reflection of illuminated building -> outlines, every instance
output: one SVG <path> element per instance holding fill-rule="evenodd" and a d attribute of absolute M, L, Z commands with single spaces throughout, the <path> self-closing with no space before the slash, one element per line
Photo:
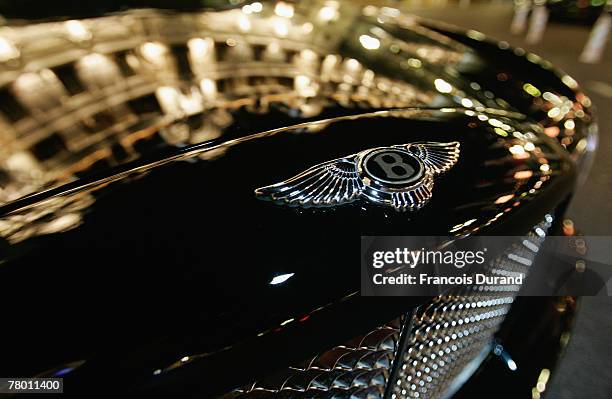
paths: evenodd
<path fill-rule="evenodd" d="M 384 109 L 418 106 L 457 106 L 485 113 L 492 108 L 513 110 L 501 92 L 488 90 L 484 83 L 469 82 L 471 73 L 486 66 L 473 50 L 420 24 L 413 18 L 388 7 L 349 8 L 333 0 L 300 3 L 252 4 L 221 12 L 165 12 L 150 10 L 134 10 L 113 16 L 7 27 L 0 30 L 0 204 L 47 186 L 53 186 L 94 170 L 101 170 L 139 158 L 143 154 L 170 146 L 179 146 L 279 127 L 313 118 Z M 532 102 L 532 109 L 543 111 L 545 133 L 560 140 L 568 149 L 585 151 L 586 140 L 573 134 L 588 121 L 589 98 L 578 92 L 578 101 L 537 88 L 533 83 L 517 82 Z M 279 112 L 285 120 L 273 125 L 251 127 L 243 116 Z M 547 63 L 531 53 L 524 58 L 545 68 Z M 567 74 L 562 80 L 571 90 L 577 87 Z M 485 35 L 468 31 L 468 37 L 482 41 Z M 499 72 L 497 80 L 504 83 L 508 76 Z"/>
<path fill-rule="evenodd" d="M 46 202 L 44 207 L 35 208 L 26 212 L 19 214 L 10 215 L 0 220 L 0 236 L 10 242 L 14 243 L 22 241 L 33 236 L 57 233 L 73 229 L 80 225 L 82 221 L 82 210 L 85 209 L 94 202 L 94 198 L 89 194 L 86 193 L 69 199 L 61 198 L 55 198 Z"/>
<path fill-rule="evenodd" d="M 212 15 L 204 13 L 170 14 L 146 10 L 115 16 L 74 21 L 34 24 L 3 31 L 0 58 L 2 62 L 0 101 L 3 152 L 0 157 L 6 176 L 0 202 L 10 200 L 32 191 L 43 183 L 64 181 L 83 171 L 101 169 L 133 159 L 153 147 L 199 142 L 219 137 L 232 122 L 231 110 L 243 109 L 257 114 L 281 103 L 296 117 L 317 116 L 327 104 L 332 103 L 348 108 L 390 108 L 429 103 L 432 95 L 407 83 L 377 74 L 355 59 L 334 54 L 340 38 L 333 35 L 332 24 L 340 11 L 337 2 L 324 2 L 320 7 L 295 10 L 293 5 L 281 3 L 276 7 L 253 5 Z M 169 125 L 180 118 L 182 123 Z"/>

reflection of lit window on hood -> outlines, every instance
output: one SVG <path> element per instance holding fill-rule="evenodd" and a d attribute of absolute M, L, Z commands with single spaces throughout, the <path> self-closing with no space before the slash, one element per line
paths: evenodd
<path fill-rule="evenodd" d="M 79 78 L 91 89 L 101 88 L 115 84 L 121 79 L 121 74 L 117 65 L 104 55 L 96 53 L 92 53 L 80 59 L 76 66 L 76 68 Z"/>
<path fill-rule="evenodd" d="M 67 95 L 63 86 L 54 73 L 48 69 L 44 69 L 37 73 L 24 73 L 17 79 L 13 85 L 13 89 L 20 102 L 26 106 L 34 110 L 45 111 L 49 110 L 57 106 L 61 106 L 61 99 Z"/>
<path fill-rule="evenodd" d="M 170 115 L 177 117 L 192 115 L 203 110 L 203 101 L 201 93 L 197 88 L 192 86 L 186 94 L 176 88 L 167 86 L 161 86 L 156 91 L 156 96 L 164 113 Z"/>

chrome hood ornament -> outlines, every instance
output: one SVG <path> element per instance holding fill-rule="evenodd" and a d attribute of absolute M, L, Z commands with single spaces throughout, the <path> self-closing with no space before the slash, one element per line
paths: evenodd
<path fill-rule="evenodd" d="M 350 203 L 360 198 L 381 205 L 393 207 L 396 211 L 417 210 L 424 206 L 432 196 L 432 192 L 435 176 L 445 172 L 455 165 L 459 157 L 459 141 L 445 143 L 421 142 L 368 149 L 355 154 L 316 165 L 293 177 L 276 184 L 259 188 L 254 191 L 258 198 L 289 206 L 314 207 L 326 207 Z"/>

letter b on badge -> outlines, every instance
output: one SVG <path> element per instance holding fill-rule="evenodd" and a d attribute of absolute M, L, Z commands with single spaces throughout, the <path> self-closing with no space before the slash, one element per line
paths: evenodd
<path fill-rule="evenodd" d="M 387 152 L 378 154 L 372 158 L 372 161 L 377 163 L 382 170 L 387 174 L 387 178 L 394 179 L 402 179 L 413 175 L 415 171 L 412 166 L 404 162 L 402 158 L 398 154 L 391 152 Z"/>

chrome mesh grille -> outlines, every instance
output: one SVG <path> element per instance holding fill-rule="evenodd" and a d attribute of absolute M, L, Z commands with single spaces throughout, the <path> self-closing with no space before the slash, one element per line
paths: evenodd
<path fill-rule="evenodd" d="M 513 300 L 513 296 L 507 296 L 494 298 L 488 297 L 442 296 L 436 298 L 426 307 L 414 316 L 408 347 L 401 359 L 401 364 L 398 378 L 392 388 L 392 398 L 437 398 L 443 394 L 466 364 L 476 357 L 491 341 L 493 336 L 507 313 Z"/>
<path fill-rule="evenodd" d="M 483 286 L 473 286 L 455 290 L 434 298 L 411 314 L 398 319 L 367 334 L 324 352 L 299 365 L 287 369 L 274 375 L 232 392 L 231 397 L 248 399 L 262 396 L 274 398 L 327 398 L 376 399 L 384 397 L 387 390 L 392 399 L 418 398 L 423 399 L 443 398 L 452 395 L 463 372 L 488 348 L 510 309 L 520 287 L 511 285 L 503 287 Z M 517 243 L 494 259 L 482 273 L 491 276 L 527 274 L 552 223 L 552 216 L 547 215 L 545 220 L 536 226 Z M 400 335 L 406 334 L 406 344 L 399 348 Z M 397 373 L 393 381 L 389 381 L 393 368 L 397 368 Z"/>
<path fill-rule="evenodd" d="M 409 325 L 411 329 L 406 350 L 397 358 L 400 362 L 398 376 L 390 388 L 392 399 L 417 398 L 424 399 L 446 397 L 450 395 L 461 372 L 486 349 L 504 320 L 520 288 L 514 285 L 498 287 L 473 285 L 467 288 L 459 289 L 446 295 L 437 297 L 414 314 Z M 512 247 L 505 251 L 488 264 L 483 273 L 489 276 L 520 275 L 526 276 L 552 223 L 552 216 L 547 215 L 545 220 L 534 227 L 531 231 Z M 488 295 L 481 294 L 484 290 Z"/>
<path fill-rule="evenodd" d="M 389 378 L 392 365 L 398 350 L 400 334 L 405 318 L 398 318 L 388 324 L 317 355 L 300 364 L 282 371 L 232 393 L 231 397 L 247 398 L 275 396 L 276 397 L 307 398 L 320 397 L 340 399 L 345 398 L 362 398 L 373 399 L 382 398 Z"/>

